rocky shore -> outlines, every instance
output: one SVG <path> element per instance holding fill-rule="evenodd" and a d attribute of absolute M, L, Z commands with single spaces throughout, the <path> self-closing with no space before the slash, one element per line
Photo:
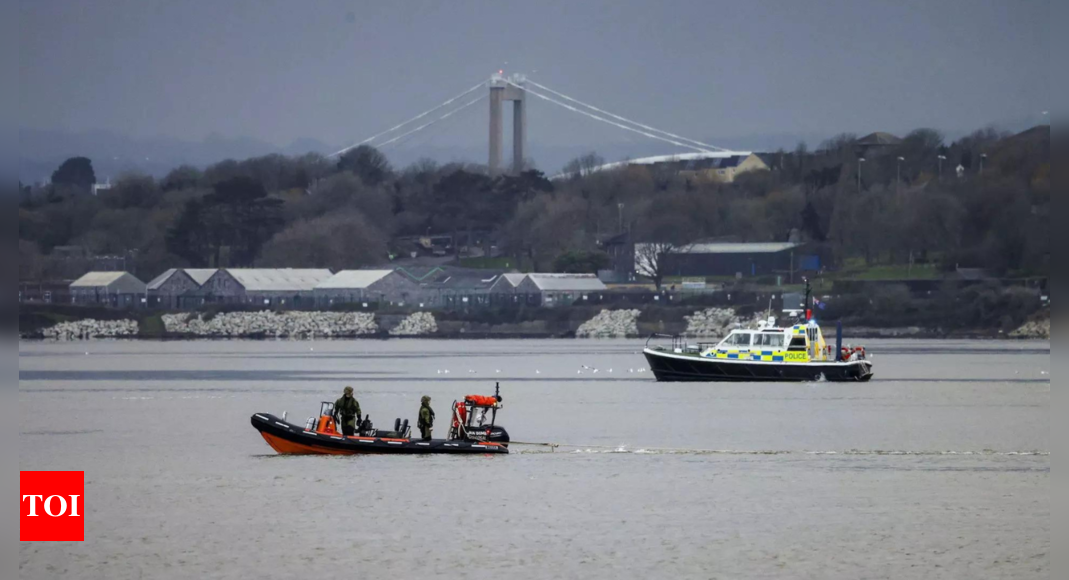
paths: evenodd
<path fill-rule="evenodd" d="M 98 338 L 134 337 L 139 334 L 139 324 L 133 320 L 124 320 L 104 321 L 89 319 L 71 322 L 64 322 L 43 330 L 43 338 L 62 341 L 83 340 Z"/>
<path fill-rule="evenodd" d="M 395 327 L 388 332 L 392 336 L 422 336 L 436 333 L 438 330 L 436 321 L 433 315 L 428 312 L 418 312 L 410 315 L 404 319 Z"/>
<path fill-rule="evenodd" d="M 237 312 L 220 314 L 206 320 L 201 315 L 182 314 L 161 316 L 167 334 L 204 337 L 240 337 L 311 338 L 350 337 L 377 333 L 379 329 L 372 313 L 312 312 L 295 311 L 278 313 L 269 311 L 255 312 Z"/>
<path fill-rule="evenodd" d="M 1035 339 L 1050 340 L 1050 317 L 1048 312 L 1046 315 L 1029 321 L 1010 334 L 1010 338 L 1029 339 Z"/>
<path fill-rule="evenodd" d="M 642 311 L 636 310 L 603 310 L 592 319 L 582 324 L 576 331 L 576 338 L 617 338 L 634 337 L 639 335 L 637 320 Z"/>
<path fill-rule="evenodd" d="M 753 320 L 738 316 L 734 309 L 722 308 L 708 308 L 683 317 L 688 325 L 684 334 L 688 337 L 700 337 L 723 338 L 733 330 L 737 328 L 755 328 L 762 317 Z"/>

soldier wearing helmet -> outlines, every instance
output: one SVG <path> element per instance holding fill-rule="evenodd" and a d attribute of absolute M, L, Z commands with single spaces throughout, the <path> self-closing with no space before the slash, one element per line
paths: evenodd
<path fill-rule="evenodd" d="M 431 438 L 435 414 L 433 410 L 430 406 L 431 398 L 425 395 L 421 399 L 421 405 L 417 425 L 420 431 L 423 440 L 428 442 Z"/>
<path fill-rule="evenodd" d="M 360 423 L 361 411 L 359 403 L 353 395 L 353 388 L 349 386 L 345 387 L 343 396 L 336 401 L 334 407 L 334 414 L 336 422 L 341 425 L 344 436 L 353 436 L 356 431 L 356 426 Z"/>

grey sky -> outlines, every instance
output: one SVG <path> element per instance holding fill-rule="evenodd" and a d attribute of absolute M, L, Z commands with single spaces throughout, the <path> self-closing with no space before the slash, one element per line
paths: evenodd
<path fill-rule="evenodd" d="M 192 0 L 165 2 L 147 0 L 29 1 L 20 5 L 20 125 L 32 128 L 73 130 L 104 129 L 139 137 L 164 135 L 197 141 L 210 133 L 252 137 L 283 145 L 305 136 L 336 145 L 367 136 L 453 96 L 496 71 L 527 72 L 545 85 L 660 128 L 729 147 L 733 136 L 775 133 L 902 131 L 922 125 L 961 131 L 1008 119 L 1030 118 L 1049 108 L 1050 3 L 1045 0 L 732 1 L 696 0 L 583 2 L 579 1 L 513 1 Z M 530 140 L 549 145 L 596 143 L 626 139 L 620 132 L 535 100 L 529 107 Z M 486 104 L 462 113 L 434 135 L 434 145 L 469 145 L 486 140 Z"/>

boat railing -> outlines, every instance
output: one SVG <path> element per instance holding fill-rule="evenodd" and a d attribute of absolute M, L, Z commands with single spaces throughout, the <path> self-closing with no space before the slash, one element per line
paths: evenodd
<path fill-rule="evenodd" d="M 680 353 L 700 353 L 710 348 L 717 346 L 720 342 L 699 342 L 691 344 L 687 342 L 686 338 L 680 335 L 670 335 L 653 333 L 647 339 L 646 344 L 646 348 L 652 348 L 656 350 L 668 350 L 666 347 L 658 345 L 651 347 L 650 343 L 656 339 L 671 339 L 671 352 Z"/>

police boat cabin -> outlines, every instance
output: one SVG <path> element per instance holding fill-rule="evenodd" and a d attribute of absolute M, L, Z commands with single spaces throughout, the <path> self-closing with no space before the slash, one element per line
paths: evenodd
<path fill-rule="evenodd" d="M 807 310 L 806 321 L 786 327 L 776 326 L 776 320 L 770 317 L 755 329 L 736 329 L 718 343 L 705 343 L 689 344 L 680 337 L 672 337 L 671 346 L 649 344 L 657 335 L 648 340 L 643 352 L 658 381 L 813 381 L 817 380 L 866 382 L 873 377 L 873 368 L 863 347 L 843 347 L 841 324 L 834 348 L 827 343 L 820 327 Z"/>

